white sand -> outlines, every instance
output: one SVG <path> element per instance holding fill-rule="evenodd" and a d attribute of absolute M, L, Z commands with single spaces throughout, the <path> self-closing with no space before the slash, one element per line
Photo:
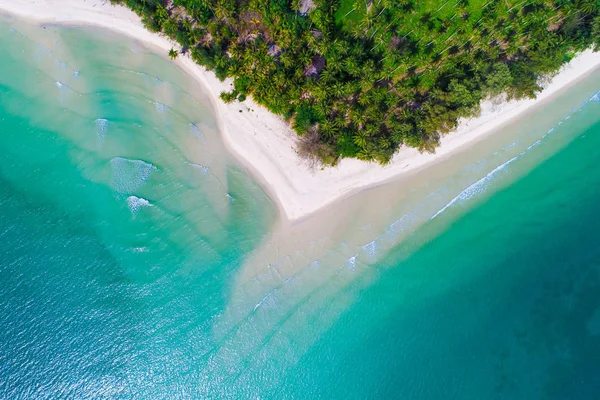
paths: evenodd
<path fill-rule="evenodd" d="M 479 118 L 461 121 L 458 130 L 442 138 L 441 146 L 435 154 L 421 154 L 413 149 L 403 148 L 395 156 L 392 163 L 386 167 L 345 158 L 334 168 L 312 170 L 297 155 L 294 149 L 296 136 L 283 120 L 249 100 L 243 103 L 225 104 L 218 98 L 220 92 L 231 88 L 231 81 L 221 82 L 212 73 L 197 65 L 188 57 L 179 57 L 177 63 L 204 85 L 211 96 L 225 144 L 239 160 L 245 166 L 264 184 L 267 191 L 278 203 L 283 214 L 290 221 L 302 218 L 340 198 L 365 188 L 402 175 L 447 157 L 477 141 L 574 82 L 579 78 L 600 65 L 600 54 L 587 51 L 581 54 L 561 71 L 535 100 L 513 101 L 500 106 L 487 102 L 482 105 L 482 112 Z M 144 29 L 138 16 L 126 8 L 112 6 L 108 1 L 88 0 L 0 0 L 0 11 L 45 23 L 56 23 L 68 25 L 90 25 L 108 28 L 134 38 L 164 54 L 175 45 L 163 36 L 151 33 Z"/>

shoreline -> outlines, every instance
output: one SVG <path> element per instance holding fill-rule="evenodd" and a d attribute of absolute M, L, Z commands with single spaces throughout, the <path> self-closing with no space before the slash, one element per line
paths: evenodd
<path fill-rule="evenodd" d="M 594 54 L 589 50 L 580 54 L 559 72 L 536 98 L 495 104 L 489 101 L 482 103 L 480 117 L 460 120 L 457 130 L 442 137 L 440 146 L 434 154 L 421 154 L 416 149 L 402 148 L 395 154 L 391 163 L 386 166 L 345 158 L 335 167 L 313 170 L 295 152 L 296 135 L 284 120 L 250 100 L 240 103 L 226 104 L 219 99 L 219 92 L 230 89 L 232 80 L 220 82 L 213 73 L 194 63 L 189 56 L 180 56 L 173 62 L 198 81 L 204 89 L 203 93 L 209 97 L 224 144 L 228 150 L 253 176 L 277 205 L 281 219 L 292 223 L 302 220 L 318 211 L 362 190 L 369 189 L 409 175 L 448 158 L 482 140 L 505 125 L 515 121 L 522 115 L 562 92 L 600 66 L 600 52 Z M 139 17 L 130 10 L 122 6 L 113 6 L 108 1 L 88 0 L 21 0 L 17 3 L 6 0 L 0 0 L 0 12 L 30 21 L 68 26 L 91 26 L 103 28 L 131 37 L 157 52 L 163 51 L 165 56 L 169 49 L 179 47 L 163 36 L 146 30 L 142 25 Z"/>

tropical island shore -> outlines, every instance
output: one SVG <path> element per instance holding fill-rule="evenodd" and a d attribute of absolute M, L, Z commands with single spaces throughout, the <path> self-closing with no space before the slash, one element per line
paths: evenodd
<path fill-rule="evenodd" d="M 402 148 L 394 157 L 390 165 L 383 166 L 354 159 L 342 159 L 336 167 L 313 168 L 297 154 L 295 148 L 297 137 L 284 120 L 249 100 L 239 103 L 226 104 L 218 98 L 220 93 L 231 89 L 231 81 L 220 82 L 214 74 L 197 65 L 188 57 L 178 57 L 175 62 L 204 86 L 211 99 L 225 144 L 241 163 L 251 171 L 278 205 L 283 217 L 290 221 L 298 220 L 352 193 L 408 174 L 463 150 L 529 110 L 565 89 L 591 71 L 600 66 L 600 54 L 587 51 L 582 53 L 565 66 L 545 87 L 535 100 L 512 101 L 499 104 L 488 102 L 483 103 L 480 117 L 461 121 L 456 131 L 443 137 L 435 154 L 422 154 L 411 148 Z M 174 45 L 170 40 L 161 35 L 152 33 L 144 28 L 138 16 L 125 7 L 111 5 L 108 1 L 90 0 L 22 0 L 18 2 L 0 0 L 0 11 L 40 23 L 52 23 L 64 25 L 95 26 L 109 29 L 136 39 L 165 56 Z"/>

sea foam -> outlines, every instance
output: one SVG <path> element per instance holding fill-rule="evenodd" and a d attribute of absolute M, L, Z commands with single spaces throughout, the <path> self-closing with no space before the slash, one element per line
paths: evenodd
<path fill-rule="evenodd" d="M 366 244 L 361 247 L 362 252 L 367 256 L 369 261 L 373 262 L 376 260 L 377 256 L 377 240 L 374 240 Z"/>
<path fill-rule="evenodd" d="M 169 107 L 164 104 L 159 102 L 154 102 L 155 107 L 158 112 L 163 113 L 167 111 Z"/>
<path fill-rule="evenodd" d="M 355 255 L 347 259 L 346 263 L 344 263 L 340 269 L 340 270 L 345 267 L 347 267 L 351 272 L 355 272 L 356 268 L 356 261 L 358 254 L 357 252 Z"/>
<path fill-rule="evenodd" d="M 99 146 L 102 146 L 104 142 L 108 128 L 109 122 L 107 119 L 101 118 L 99 118 L 95 120 L 97 139 Z"/>
<path fill-rule="evenodd" d="M 112 176 L 112 187 L 117 191 L 121 193 L 133 193 L 145 183 L 151 174 L 156 168 L 153 164 L 140 160 L 134 160 L 121 157 L 116 157 L 110 160 Z"/>
<path fill-rule="evenodd" d="M 210 169 L 208 166 L 200 165 L 202 164 L 192 163 L 190 161 L 189 165 L 190 165 L 195 169 L 199 170 L 203 175 L 206 175 L 210 173 Z"/>
<path fill-rule="evenodd" d="M 570 119 L 575 112 L 579 112 L 583 110 L 588 103 L 593 102 L 600 102 L 600 91 L 594 94 L 591 98 L 586 101 L 579 107 L 573 107 L 567 115 L 553 127 L 548 130 L 542 137 L 531 144 L 523 151 L 516 156 L 507 161 L 496 168 L 479 180 L 465 189 L 454 198 L 441 209 L 433 215 L 430 219 L 434 219 L 450 207 L 459 202 L 462 202 L 471 198 L 477 194 L 485 191 L 489 182 L 496 174 L 504 169 L 511 163 L 524 155 L 534 148 L 540 145 L 547 136 L 554 133 L 557 128 Z M 514 146 L 519 141 L 517 141 L 512 144 L 503 148 L 502 150 L 508 149 Z"/>
<path fill-rule="evenodd" d="M 146 247 L 134 247 L 136 248 L 131 248 L 130 251 L 134 253 L 145 253 L 149 251 L 150 250 Z"/>
<path fill-rule="evenodd" d="M 130 210 L 134 215 L 143 207 L 149 207 L 153 205 L 147 200 L 146 199 L 135 196 L 131 196 L 127 197 L 126 201 Z"/>
<path fill-rule="evenodd" d="M 463 202 L 477 195 L 483 193 L 487 189 L 489 182 L 493 179 L 495 175 L 502 171 L 510 164 L 519 158 L 521 156 L 515 156 L 497 167 L 485 176 L 462 191 L 448 203 L 431 217 L 431 219 L 434 219 L 446 210 L 451 207 L 456 203 Z"/>

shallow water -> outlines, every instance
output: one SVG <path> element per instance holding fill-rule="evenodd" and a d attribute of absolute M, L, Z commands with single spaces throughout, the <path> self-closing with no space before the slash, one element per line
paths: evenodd
<path fill-rule="evenodd" d="M 310 220 L 291 226 L 279 226 L 274 204 L 223 148 L 210 107 L 199 88 L 165 59 L 132 42 L 103 31 L 28 26 L 13 20 L 0 19 L 0 47 L 6 61 L 0 64 L 0 325 L 0 398 L 375 398 L 482 399 L 593 398 L 598 391 L 600 348 L 600 255 L 595 233 L 600 226 L 595 207 L 600 197 L 599 157 L 594 149 L 600 145 L 600 73 L 595 73 L 563 95 L 463 155 L 397 182 L 369 190 Z"/>

